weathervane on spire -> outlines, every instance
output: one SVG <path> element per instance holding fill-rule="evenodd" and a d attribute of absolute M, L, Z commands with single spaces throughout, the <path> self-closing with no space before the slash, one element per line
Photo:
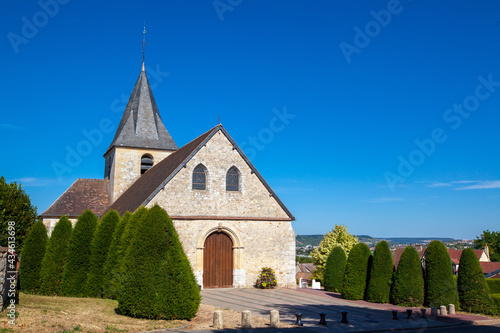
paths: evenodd
<path fill-rule="evenodd" d="M 141 43 L 143 46 L 143 63 L 144 65 L 145 57 L 145 47 L 147 44 L 145 39 L 146 33 L 147 32 L 145 28 L 145 22 L 144 22 L 143 39 L 143 41 L 138 43 Z"/>

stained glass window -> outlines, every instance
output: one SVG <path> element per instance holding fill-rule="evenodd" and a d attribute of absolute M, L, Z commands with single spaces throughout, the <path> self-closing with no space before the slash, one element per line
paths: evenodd
<path fill-rule="evenodd" d="M 201 164 L 197 166 L 196 166 L 193 172 L 192 183 L 192 189 L 199 190 L 205 190 L 206 188 L 206 174 L 205 169 Z"/>
<path fill-rule="evenodd" d="M 228 171 L 226 175 L 226 191 L 239 191 L 239 171 L 236 167 L 232 166 Z"/>

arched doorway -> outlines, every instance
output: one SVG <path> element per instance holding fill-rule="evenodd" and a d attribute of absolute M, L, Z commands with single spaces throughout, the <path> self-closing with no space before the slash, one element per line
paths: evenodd
<path fill-rule="evenodd" d="M 233 286 L 233 243 L 230 237 L 226 233 L 218 231 L 209 235 L 206 239 L 204 244 L 203 267 L 203 288 L 227 288 Z"/>

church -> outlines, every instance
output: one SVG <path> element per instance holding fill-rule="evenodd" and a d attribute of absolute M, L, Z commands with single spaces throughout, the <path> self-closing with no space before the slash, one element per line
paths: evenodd
<path fill-rule="evenodd" d="M 172 219 L 199 285 L 205 288 L 252 287 L 264 266 L 275 270 L 279 287 L 295 287 L 295 233 L 292 227 L 294 217 L 221 124 L 210 129 L 182 147 L 178 147 L 163 123 L 150 87 L 143 62 L 142 69 L 134 87 L 113 140 L 104 154 L 104 179 L 78 179 L 40 216 L 50 233 L 62 215 L 67 215 L 74 225 L 78 216 L 88 208 L 100 217 L 110 210 L 116 210 L 121 216 L 127 211 L 133 212 L 142 206 L 149 208 L 157 204 L 164 208 Z"/>

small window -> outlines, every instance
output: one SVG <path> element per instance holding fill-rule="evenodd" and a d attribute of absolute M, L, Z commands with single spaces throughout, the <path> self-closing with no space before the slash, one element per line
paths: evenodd
<path fill-rule="evenodd" d="M 153 166 L 154 162 L 153 163 L 153 158 L 151 155 L 147 154 L 146 154 L 141 157 L 141 175 L 143 174 Z"/>
<path fill-rule="evenodd" d="M 206 190 L 206 173 L 205 168 L 204 166 L 200 164 L 200 165 L 196 166 L 193 172 L 192 183 L 192 189 L 199 190 Z"/>
<path fill-rule="evenodd" d="M 239 171 L 236 167 L 232 166 L 228 171 L 226 175 L 226 191 L 239 191 Z"/>

